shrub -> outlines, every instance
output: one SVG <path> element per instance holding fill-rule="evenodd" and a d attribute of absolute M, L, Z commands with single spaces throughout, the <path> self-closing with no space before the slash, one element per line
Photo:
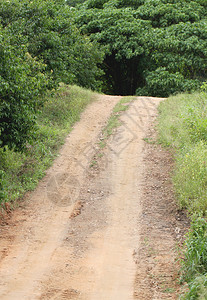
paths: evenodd
<path fill-rule="evenodd" d="M 43 97 L 47 89 L 48 79 L 44 72 L 44 66 L 41 62 L 37 62 L 27 51 L 27 47 L 24 46 L 20 49 L 14 46 L 11 46 L 9 42 L 9 38 L 1 28 L 0 30 L 0 58 L 1 56 L 0 65 L 0 147 L 8 146 L 11 149 L 22 150 L 28 141 L 30 141 L 35 131 L 36 113 L 42 106 L 44 102 Z"/>
<path fill-rule="evenodd" d="M 196 90 L 200 85 L 199 81 L 186 79 L 184 77 L 181 73 L 177 72 L 175 73 L 171 73 L 164 68 L 158 68 L 158 69 L 152 72 L 147 72 L 146 79 L 146 85 L 142 88 L 137 90 L 136 93 L 138 95 L 146 95 L 163 97 L 167 97 L 176 93 L 181 92 L 185 92 L 189 91 Z"/>

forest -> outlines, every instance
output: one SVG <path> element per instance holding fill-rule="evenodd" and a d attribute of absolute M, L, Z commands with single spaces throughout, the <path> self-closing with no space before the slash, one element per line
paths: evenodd
<path fill-rule="evenodd" d="M 207 61 L 207 2 L 203 0 L 114 0 L 92 0 L 82 1 L 46 0 L 22 1 L 13 0 L 0 2 L 0 57 L 0 146 L 18 150 L 22 150 L 33 137 L 35 130 L 36 115 L 44 104 L 47 91 L 54 91 L 60 83 L 73 84 L 110 94 L 125 95 L 145 95 L 165 97 L 180 92 L 197 90 L 206 79 Z"/>

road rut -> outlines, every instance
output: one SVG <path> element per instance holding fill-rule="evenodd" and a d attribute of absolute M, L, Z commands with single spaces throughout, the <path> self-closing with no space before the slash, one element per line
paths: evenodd
<path fill-rule="evenodd" d="M 137 297 L 136 289 L 137 271 L 137 258 L 140 248 L 142 202 L 143 194 L 144 162 L 144 138 L 157 113 L 157 107 L 162 98 L 138 97 L 129 104 L 129 109 L 120 116 L 121 125 L 110 137 L 104 150 L 99 149 L 98 142 L 102 139 L 101 132 L 107 121 L 113 108 L 122 97 L 100 96 L 99 101 L 92 103 L 82 115 L 81 120 L 75 126 L 55 162 L 37 188 L 30 196 L 24 209 L 20 208 L 14 212 L 10 224 L 2 230 L 1 246 L 2 254 L 0 265 L 0 299 L 5 300 L 69 299 L 90 300 L 121 300 L 146 299 Z"/>

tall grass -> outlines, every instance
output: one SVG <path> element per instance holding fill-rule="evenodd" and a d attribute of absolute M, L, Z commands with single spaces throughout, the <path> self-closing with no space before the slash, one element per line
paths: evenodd
<path fill-rule="evenodd" d="M 207 221 L 200 217 L 194 217 L 192 223 L 191 228 L 187 236 L 185 248 L 184 259 L 182 265 L 182 280 L 188 282 L 189 286 L 189 289 L 187 293 L 183 295 L 181 299 L 189 300 L 198 299 L 203 300 L 207 299 Z"/>
<path fill-rule="evenodd" d="M 176 166 L 173 178 L 175 188 L 178 198 L 179 204 L 181 208 L 186 207 L 189 211 L 201 213 L 205 216 L 207 208 L 207 109 L 207 97 L 205 93 L 196 93 L 191 95 L 185 94 L 171 97 L 162 103 L 159 108 L 159 123 L 158 127 L 159 131 L 159 140 L 163 145 L 172 147 L 176 152 Z"/>
<path fill-rule="evenodd" d="M 94 93 L 88 90 L 75 86 L 66 86 L 62 85 L 56 93 L 52 96 L 48 95 L 48 99 L 42 111 L 38 116 L 37 121 L 37 130 L 35 139 L 32 145 L 28 145 L 27 150 L 22 153 L 17 153 L 13 151 L 0 149 L 0 201 L 2 205 L 6 202 L 17 203 L 16 201 L 22 197 L 26 191 L 33 190 L 36 186 L 38 182 L 44 175 L 46 170 L 52 163 L 57 154 L 60 147 L 64 142 L 66 136 L 72 129 L 75 122 L 79 120 L 81 112 L 83 111 L 86 106 L 96 98 Z"/>
<path fill-rule="evenodd" d="M 173 148 L 175 153 L 175 168 L 173 177 L 173 181 L 179 205 L 182 208 L 187 208 L 189 214 L 192 218 L 191 228 L 186 238 L 186 242 L 184 248 L 184 257 L 182 265 L 182 280 L 188 282 L 188 290 L 181 298 L 187 300 L 192 300 L 196 299 L 203 300 L 207 299 L 207 223 L 206 219 L 207 215 L 207 94 L 204 92 L 189 95 L 185 94 L 171 97 L 162 103 L 159 108 L 159 140 L 164 145 Z"/>

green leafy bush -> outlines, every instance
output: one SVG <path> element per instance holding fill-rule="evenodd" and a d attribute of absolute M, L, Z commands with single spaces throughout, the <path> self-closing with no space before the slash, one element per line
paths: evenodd
<path fill-rule="evenodd" d="M 158 69 L 152 72 L 147 72 L 146 79 L 146 83 L 144 87 L 144 88 L 137 89 L 136 94 L 139 95 L 149 95 L 154 96 L 167 97 L 176 93 L 179 91 L 182 92 L 186 91 L 185 92 L 194 90 L 198 89 L 200 85 L 199 81 L 186 79 L 184 77 L 181 73 L 177 72 L 175 73 L 171 73 L 164 68 L 158 68 Z"/>
<path fill-rule="evenodd" d="M 62 0 L 57 1 L 51 0 L 47 0 L 43 1 L 39 0 L 30 1 L 26 0 L 19 1 L 15 0 L 0 2 L 0 111 L 0 147 L 8 147 L 17 151 L 22 151 L 28 143 L 32 143 L 36 132 L 36 120 L 37 114 L 44 104 L 44 96 L 47 90 L 51 90 L 58 87 L 59 82 L 74 83 L 95 90 L 100 89 L 101 85 L 99 77 L 103 74 L 98 65 L 102 60 L 103 55 L 96 43 L 92 43 L 89 38 L 81 35 L 74 23 L 73 13 L 70 7 Z"/>
<path fill-rule="evenodd" d="M 0 4 L 0 22 L 7 33 L 10 37 L 10 43 L 19 47 L 26 44 L 28 45 L 28 51 L 32 56 L 37 58 L 45 63 L 46 67 L 45 71 L 53 81 L 53 85 L 62 82 L 69 84 L 76 84 L 95 89 L 99 87 L 98 79 L 100 72 L 98 65 L 102 60 L 102 53 L 98 49 L 97 45 L 92 43 L 88 38 L 81 35 L 74 22 L 74 11 L 62 0 L 57 1 L 53 0 L 36 0 L 32 1 L 24 0 L 20 1 L 12 0 Z"/>
<path fill-rule="evenodd" d="M 48 81 L 47 75 L 44 74 L 44 70 L 45 66 L 40 62 L 36 61 L 27 51 L 27 47 L 18 48 L 10 45 L 7 34 L 0 28 L 0 58 L 1 56 L 0 65 L 0 147 L 8 146 L 10 149 L 13 148 L 17 150 L 22 150 L 28 141 L 30 141 L 35 131 L 36 115 L 37 111 L 41 108 L 44 102 L 43 97 L 47 89 Z"/>

